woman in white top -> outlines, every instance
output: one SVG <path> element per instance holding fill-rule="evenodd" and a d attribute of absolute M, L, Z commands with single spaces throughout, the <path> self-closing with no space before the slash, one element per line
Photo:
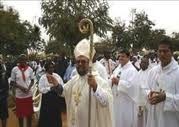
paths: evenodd
<path fill-rule="evenodd" d="M 60 98 L 58 94 L 59 93 L 58 89 L 63 86 L 60 85 L 63 85 L 63 81 L 61 77 L 58 74 L 54 73 L 54 63 L 51 61 L 50 61 L 46 63 L 45 66 L 46 73 L 40 78 L 39 83 L 39 89 L 42 94 L 42 103 L 40 111 L 39 125 L 37 126 L 42 127 L 62 127 L 61 113 L 61 109 L 60 104 L 61 103 Z M 53 81 L 51 80 L 55 80 L 55 82 L 59 82 L 54 84 L 52 83 Z M 59 85 L 56 85 L 57 84 Z"/>

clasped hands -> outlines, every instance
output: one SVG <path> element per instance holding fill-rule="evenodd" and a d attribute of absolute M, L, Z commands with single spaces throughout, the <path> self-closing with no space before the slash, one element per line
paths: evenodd
<path fill-rule="evenodd" d="M 47 79 L 49 83 L 53 84 L 53 86 L 58 86 L 59 84 L 57 80 L 53 75 L 47 74 L 46 77 L 47 75 Z"/>
<path fill-rule="evenodd" d="M 160 91 L 160 92 L 155 91 L 151 91 L 148 95 L 148 99 L 150 104 L 153 105 L 155 105 L 163 101 L 165 101 L 166 97 L 166 95 L 165 91 L 161 90 Z"/>
<path fill-rule="evenodd" d="M 31 83 L 28 88 L 24 87 L 19 85 L 19 88 L 22 92 L 27 94 L 27 92 L 28 94 L 33 84 Z"/>
<path fill-rule="evenodd" d="M 113 76 L 111 80 L 112 82 L 112 87 L 114 85 L 118 85 L 120 78 L 114 77 Z"/>
<path fill-rule="evenodd" d="M 47 74 L 47 78 L 49 83 L 53 84 L 53 86 L 51 86 L 50 90 L 56 92 L 56 93 L 60 93 L 61 94 L 63 90 L 60 88 L 62 87 L 59 83 L 58 81 L 53 75 Z"/>

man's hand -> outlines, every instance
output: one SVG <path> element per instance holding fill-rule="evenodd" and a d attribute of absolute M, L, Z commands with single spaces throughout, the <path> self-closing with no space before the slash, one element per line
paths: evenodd
<path fill-rule="evenodd" d="M 166 95 L 164 91 L 157 92 L 155 91 L 151 91 L 148 96 L 149 103 L 152 105 L 156 105 L 158 103 L 165 101 L 166 97 Z"/>
<path fill-rule="evenodd" d="M 114 77 L 110 80 L 112 80 L 112 85 L 118 85 L 119 81 L 119 78 L 115 77 Z"/>
<path fill-rule="evenodd" d="M 94 76 L 92 75 L 88 75 L 88 83 L 91 88 L 93 88 L 94 93 L 95 92 L 97 88 L 97 84 Z"/>

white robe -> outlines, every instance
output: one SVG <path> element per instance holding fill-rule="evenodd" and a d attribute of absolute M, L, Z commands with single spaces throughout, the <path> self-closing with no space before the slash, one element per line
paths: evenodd
<path fill-rule="evenodd" d="M 143 71 L 144 70 L 140 70 L 138 73 L 138 74 L 136 78 L 136 83 L 135 81 L 136 87 L 136 96 L 135 100 L 137 104 L 138 108 L 138 113 L 140 113 L 139 110 L 139 106 L 141 106 L 143 111 L 143 115 L 142 113 L 141 116 L 138 116 L 138 127 L 144 127 L 146 126 L 147 116 L 146 104 L 147 102 L 147 92 L 149 89 L 147 82 L 148 77 L 150 70 L 150 68 L 147 69 Z"/>
<path fill-rule="evenodd" d="M 156 62 L 158 61 L 154 60 L 153 63 L 151 59 L 149 59 L 149 68 L 151 69 L 159 64 Z"/>
<path fill-rule="evenodd" d="M 116 63 L 111 59 L 106 60 L 105 58 L 102 58 L 99 62 L 105 67 L 108 75 L 108 78 L 110 78 L 111 74 L 112 76 L 113 71 L 115 68 L 116 67 Z"/>
<path fill-rule="evenodd" d="M 112 77 L 114 76 L 115 77 L 119 76 L 120 78 L 119 83 L 116 87 L 116 85 L 113 85 L 112 89 L 114 97 L 114 113 L 115 123 L 116 127 L 136 127 L 137 125 L 137 107 L 133 99 L 135 92 L 134 85 L 132 82 L 134 81 L 136 74 L 137 76 L 137 71 L 130 61 L 127 64 L 122 67 L 119 65 L 114 71 Z"/>
<path fill-rule="evenodd" d="M 65 98 L 67 106 L 67 115 L 68 127 L 88 127 L 88 114 L 89 86 L 87 82 L 87 76 L 80 77 L 78 74 L 75 76 L 69 81 L 64 85 L 64 89 L 63 94 Z M 113 119 L 113 108 L 112 110 L 113 104 L 113 99 L 112 92 L 109 86 L 106 81 L 96 74 L 95 78 L 98 85 L 95 94 L 92 89 L 91 96 L 91 127 L 114 127 L 113 124 L 114 124 Z M 75 105 L 75 94 L 78 90 L 81 92 L 80 101 L 78 105 Z"/>
<path fill-rule="evenodd" d="M 99 73 L 99 77 L 100 76 L 107 81 L 108 81 L 108 74 L 105 67 L 98 61 L 97 60 L 94 64 L 93 62 L 93 67 L 94 71 L 96 71 Z"/>
<path fill-rule="evenodd" d="M 179 67 L 176 61 L 172 58 L 172 60 L 170 63 L 170 64 L 163 68 L 159 65 L 153 68 L 150 73 L 149 75 L 148 84 L 149 85 L 151 90 L 159 91 L 161 89 L 165 91 L 166 95 L 166 100 L 155 105 L 150 105 L 149 103 L 147 121 L 147 126 L 145 127 L 179 127 Z"/>

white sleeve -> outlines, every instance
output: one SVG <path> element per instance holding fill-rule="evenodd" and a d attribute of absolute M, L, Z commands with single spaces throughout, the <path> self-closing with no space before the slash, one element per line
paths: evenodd
<path fill-rule="evenodd" d="M 107 106 L 108 102 L 108 96 L 107 98 L 105 91 L 104 93 L 103 89 L 98 86 L 97 87 L 97 88 L 94 94 L 94 95 L 98 101 L 99 101 L 101 105 L 106 106 Z"/>
<path fill-rule="evenodd" d="M 39 81 L 39 90 L 40 92 L 45 94 L 46 93 L 50 91 L 50 86 L 48 86 L 46 81 L 44 77 L 45 76 L 42 76 Z"/>
<path fill-rule="evenodd" d="M 100 72 L 101 70 L 100 74 L 101 72 L 101 77 L 107 81 L 108 81 L 108 74 L 104 66 L 102 65 L 101 64 L 102 68 L 101 66 L 102 70 L 101 68 Z"/>
<path fill-rule="evenodd" d="M 64 84 L 62 79 L 57 73 L 56 76 L 59 84 L 63 86 Z"/>
<path fill-rule="evenodd" d="M 166 98 L 164 106 L 164 111 L 179 111 L 179 94 L 175 94 L 167 93 L 166 91 Z"/>
<path fill-rule="evenodd" d="M 164 111 L 172 111 L 177 112 L 175 111 L 179 112 L 179 83 L 178 85 L 179 81 L 178 79 L 177 82 L 175 84 L 175 93 L 172 93 L 166 92 L 166 99 L 164 103 Z"/>

